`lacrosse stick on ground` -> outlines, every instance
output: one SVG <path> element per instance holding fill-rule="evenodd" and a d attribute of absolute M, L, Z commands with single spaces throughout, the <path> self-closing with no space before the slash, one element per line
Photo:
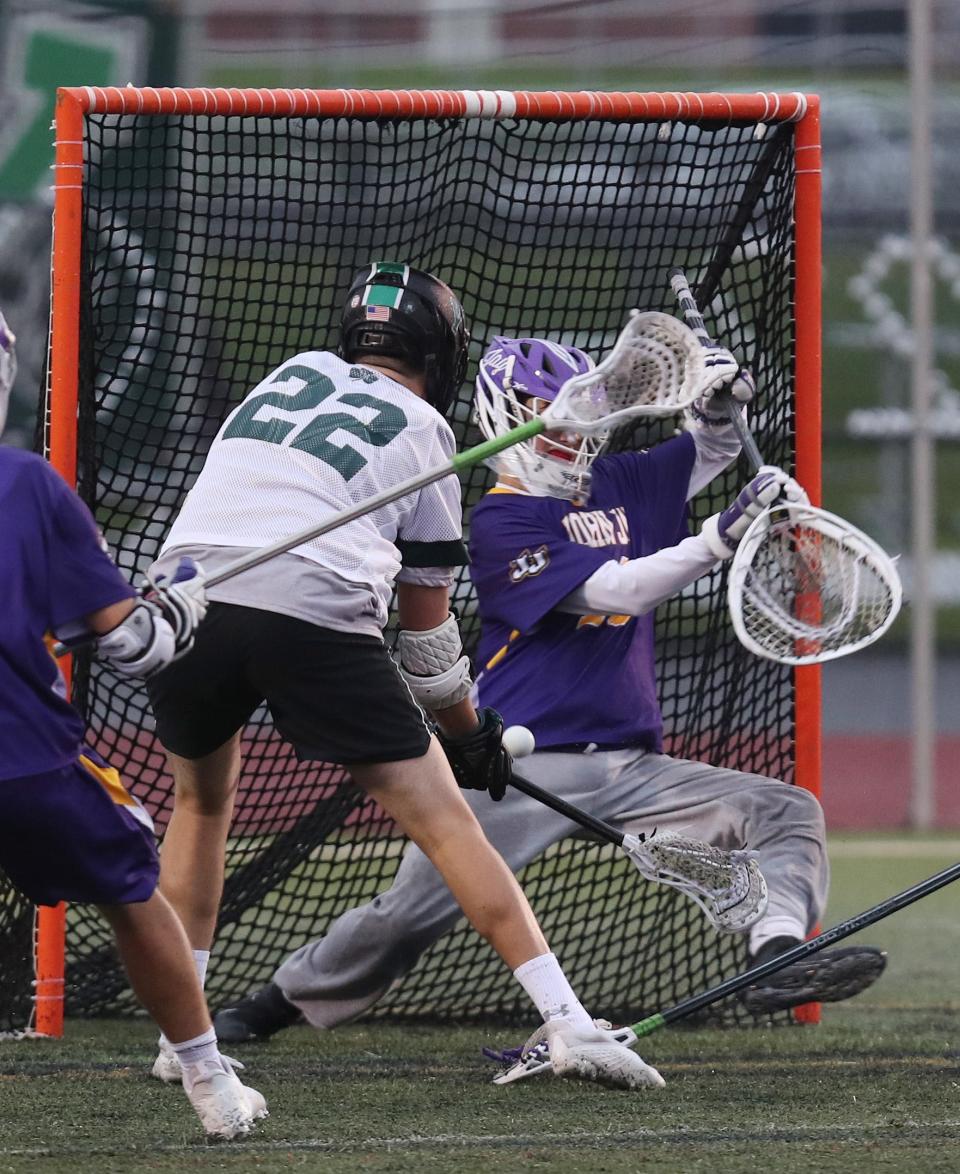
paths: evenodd
<path fill-rule="evenodd" d="M 694 333 L 675 318 L 663 313 L 633 311 L 609 354 L 591 371 L 568 380 L 543 413 L 504 433 L 454 455 L 451 459 L 328 517 L 309 528 L 248 553 L 204 580 L 207 588 L 213 587 L 446 477 L 493 458 L 507 448 L 551 430 L 568 429 L 587 436 L 605 437 L 610 431 L 631 418 L 673 416 L 701 394 L 704 375 L 704 355 Z M 86 634 L 67 643 L 53 646 L 58 657 L 93 642 L 93 637 Z"/>
<path fill-rule="evenodd" d="M 628 1046 L 670 1024 L 679 1021 L 780 971 L 801 962 L 822 950 L 886 918 L 923 898 L 960 879 L 960 863 L 956 863 L 771 959 L 700 993 L 626 1027 L 614 1029 L 615 1039 Z M 493 1078 L 493 1083 L 504 1084 L 550 1071 L 549 1049 L 543 1042 L 533 1042 L 531 1047 L 508 1049 L 498 1055 L 488 1050 L 487 1054 L 510 1065 Z"/>
<path fill-rule="evenodd" d="M 753 653 L 786 665 L 814 664 L 850 654 L 878 640 L 897 617 L 902 601 L 902 588 L 894 561 L 869 537 L 840 517 L 812 505 L 780 501 L 768 507 L 753 521 L 736 548 L 728 578 L 728 604 L 735 633 L 743 645 Z M 706 351 L 714 347 L 683 271 L 675 268 L 670 275 L 671 285 L 687 322 Z M 763 459 L 738 407 L 728 395 L 721 398 L 746 455 L 757 471 L 763 466 Z"/>
<path fill-rule="evenodd" d="M 744 850 L 723 851 L 697 839 L 670 832 L 648 836 L 625 833 L 514 773 L 511 782 L 512 786 L 609 842 L 618 846 L 647 880 L 678 889 L 699 906 L 716 930 L 728 933 L 740 933 L 750 928 L 765 912 L 767 904 L 767 887 L 754 855 Z M 521 758 L 534 750 L 534 737 L 525 727 L 515 726 L 504 731 L 503 744 L 514 758 Z"/>

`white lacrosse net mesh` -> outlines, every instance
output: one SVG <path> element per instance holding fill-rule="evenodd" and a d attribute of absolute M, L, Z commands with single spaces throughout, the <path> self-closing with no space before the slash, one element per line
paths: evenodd
<path fill-rule="evenodd" d="M 753 652 L 784 664 L 812 664 L 849 654 L 877 640 L 893 622 L 901 606 L 902 590 L 894 562 L 874 541 L 842 519 L 815 507 L 781 504 L 756 519 L 740 544 L 730 572 L 729 595 L 731 615 L 738 637 Z"/>
<path fill-rule="evenodd" d="M 685 893 L 702 909 L 713 926 L 720 932 L 744 932 L 764 915 L 768 902 L 767 885 L 753 853 L 739 850 L 725 851 L 696 839 L 671 832 L 655 833 L 642 844 L 632 837 L 623 841 L 637 867 L 647 879 L 674 887 Z"/>
<path fill-rule="evenodd" d="M 548 427 L 575 426 L 583 430 L 608 430 L 627 419 L 637 416 L 665 416 L 674 414 L 690 404 L 700 393 L 704 372 L 703 350 L 692 331 L 683 323 L 670 315 L 652 311 L 634 311 L 608 356 L 592 371 L 569 380 L 542 416 Z"/>

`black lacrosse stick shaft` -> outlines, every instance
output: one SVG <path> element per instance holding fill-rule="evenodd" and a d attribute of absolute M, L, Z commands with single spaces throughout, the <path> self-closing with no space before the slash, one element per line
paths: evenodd
<path fill-rule="evenodd" d="M 700 994 L 684 1000 L 670 1008 L 631 1025 L 631 1030 L 639 1037 L 647 1035 L 668 1024 L 674 1022 L 741 990 L 761 979 L 804 959 L 837 942 L 883 919 L 960 878 L 960 863 L 956 863 L 907 889 L 854 916 L 777 956 Z"/>
<path fill-rule="evenodd" d="M 687 324 L 697 334 L 702 346 L 712 346 L 712 340 L 706 330 L 704 321 L 690 288 L 683 270 L 679 268 L 670 269 L 669 276 L 674 287 L 677 300 Z M 715 400 L 723 406 L 740 442 L 742 449 L 756 472 L 763 466 L 764 461 L 754 438 L 741 414 L 740 407 L 727 390 L 714 395 Z"/>
<path fill-rule="evenodd" d="M 579 825 L 594 832 L 607 842 L 622 846 L 624 839 L 624 833 L 607 823 L 545 790 L 514 772 L 511 779 L 511 786 L 568 818 Z"/>

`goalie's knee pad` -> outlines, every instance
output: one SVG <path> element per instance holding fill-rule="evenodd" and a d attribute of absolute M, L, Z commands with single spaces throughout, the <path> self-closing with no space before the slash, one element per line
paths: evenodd
<path fill-rule="evenodd" d="M 462 652 L 462 643 L 456 617 L 451 613 L 443 623 L 432 629 L 421 631 L 400 630 L 398 637 L 398 649 L 401 673 L 417 703 L 431 711 L 450 707 L 468 696 L 472 684 L 469 659 Z"/>

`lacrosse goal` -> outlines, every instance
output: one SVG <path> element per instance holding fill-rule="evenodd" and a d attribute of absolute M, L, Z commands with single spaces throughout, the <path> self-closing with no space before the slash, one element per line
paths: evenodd
<path fill-rule="evenodd" d="M 63 89 L 58 96 L 51 364 L 44 403 L 45 451 L 93 508 L 123 571 L 136 578 L 153 558 L 224 417 L 263 373 L 300 349 L 334 347 L 340 303 L 351 271 L 373 259 L 401 259 L 441 275 L 462 297 L 473 329 L 472 362 L 492 334 L 544 334 L 601 354 L 613 343 L 631 307 L 673 311 L 668 271 L 678 264 L 690 275 L 709 325 L 755 371 L 761 392 L 754 423 L 765 455 L 797 473 L 816 499 L 819 485 L 819 152 L 817 100 L 803 95 L 167 90 Z M 393 827 L 337 766 L 300 765 L 260 712 L 245 733 L 245 762 L 208 992 L 214 1008 L 263 984 L 286 953 L 389 884 L 403 846 Z M 572 839 L 532 864 L 520 878 L 573 982 L 594 1013 L 634 1020 L 733 975 L 745 959 L 743 942 L 715 935 L 695 907 L 669 890 L 644 885 L 614 848 Z M 729 627 L 720 570 L 659 610 L 662 700 L 674 753 L 773 776 L 818 790 L 818 669 L 793 670 L 746 655 Z M 407 1019 L 530 1018 L 521 993 L 484 942 L 463 926 L 437 944 L 372 1014 Z M 142 688 L 79 655 L 73 669 L 74 698 L 88 719 L 91 739 L 152 812 L 161 835 L 171 810 L 171 788 Z M 73 1014 L 129 1013 L 135 1008 L 105 928 L 92 909 L 66 910 L 66 1008 Z M 725 503 L 747 474 L 736 467 L 694 503 L 695 521 Z M 0 1011 L 22 1012 L 24 971 L 0 963 Z M 1 894 L 0 939 L 25 934 L 27 913 L 13 897 Z M 468 648 L 478 635 L 469 579 L 463 574 L 455 593 Z M 656 443 L 675 423 L 647 422 L 614 439 L 619 446 Z M 54 996 L 39 1003 L 37 1028 L 56 1033 L 63 1004 Z M 453 420 L 461 445 L 475 441 L 466 388 Z M 467 510 L 486 489 L 486 470 L 478 467 L 462 485 Z M 57 959 L 57 913 L 39 935 Z M 735 1002 L 715 1012 L 728 1023 L 745 1017 Z"/>

